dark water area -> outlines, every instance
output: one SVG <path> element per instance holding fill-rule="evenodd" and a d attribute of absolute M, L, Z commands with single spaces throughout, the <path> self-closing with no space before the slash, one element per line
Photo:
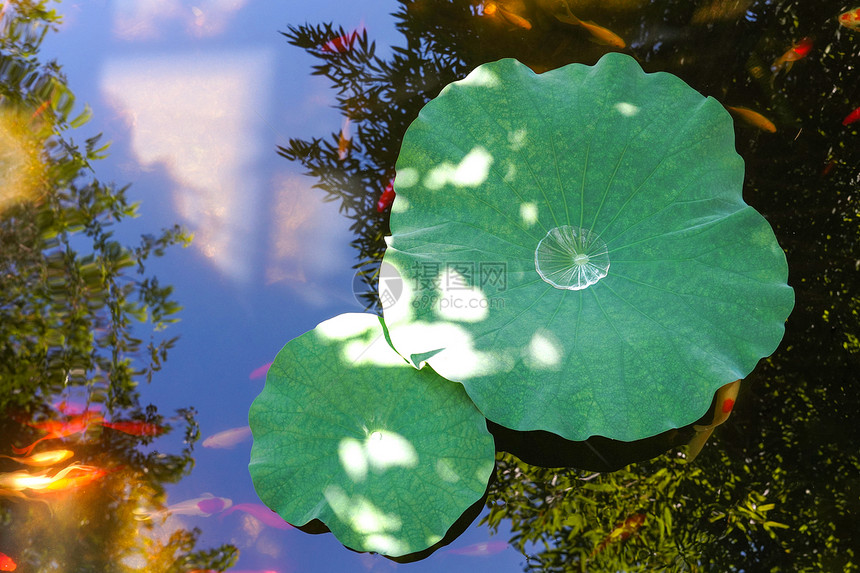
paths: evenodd
<path fill-rule="evenodd" d="M 31 571 L 415 571 L 858 571 L 860 472 L 857 375 L 860 364 L 860 111 L 860 24 L 839 17 L 860 7 L 836 0 L 570 0 L 322 2 L 300 8 L 237 0 L 233 2 L 98 3 L 4 2 L 0 68 L 0 508 L 0 570 Z M 426 103 L 481 64 L 514 57 L 539 74 L 573 63 L 593 65 L 607 52 L 627 53 L 647 72 L 669 72 L 731 110 L 736 148 L 744 163 L 743 199 L 766 218 L 786 256 L 795 302 L 778 349 L 741 382 L 732 415 L 717 428 L 693 462 L 686 459 L 693 425 L 627 444 L 598 436 L 582 443 L 494 430 L 499 451 L 484 507 L 462 536 L 417 563 L 401 565 L 379 555 L 347 551 L 330 533 L 311 535 L 290 526 L 261 504 L 248 473 L 251 442 L 247 410 L 263 387 L 267 368 L 283 344 L 342 312 L 379 311 L 378 271 L 390 228 L 390 183 L 405 132 Z M 100 132 L 114 144 L 105 152 L 93 137 Z M 78 122 L 86 101 L 93 117 Z"/>

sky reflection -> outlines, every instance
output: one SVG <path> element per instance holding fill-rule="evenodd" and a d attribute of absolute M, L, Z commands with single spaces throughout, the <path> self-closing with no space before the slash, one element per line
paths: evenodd
<path fill-rule="evenodd" d="M 264 127 L 262 117 L 254 110 L 265 109 L 273 57 L 264 50 L 200 55 L 171 55 L 113 59 L 104 68 L 101 84 L 105 96 L 126 120 L 130 130 L 132 153 L 142 167 L 149 168 L 161 162 L 175 184 L 172 195 L 175 210 L 195 234 L 194 246 L 224 274 L 235 280 L 248 278 L 250 261 L 243 253 L 244 244 L 254 240 L 263 185 L 253 169 L 261 154 L 267 153 L 258 134 Z"/>

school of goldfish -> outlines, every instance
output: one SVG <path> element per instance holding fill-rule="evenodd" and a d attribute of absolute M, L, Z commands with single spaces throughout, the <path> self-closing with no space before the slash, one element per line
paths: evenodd
<path fill-rule="evenodd" d="M 0 495 L 8 498 L 46 503 L 44 496 L 48 494 L 79 489 L 103 478 L 110 470 L 75 461 L 59 469 L 57 465 L 74 457 L 74 450 L 62 448 L 32 453 L 41 443 L 53 440 L 60 440 L 87 433 L 95 425 L 124 433 L 140 436 L 159 436 L 168 429 L 153 423 L 131 420 L 106 421 L 101 413 L 88 410 L 73 414 L 66 414 L 70 409 L 63 403 L 56 408 L 63 416 L 65 420 L 24 421 L 27 426 L 46 433 L 25 447 L 10 446 L 14 455 L 0 454 L 0 458 L 11 460 L 19 465 L 34 468 L 46 468 L 39 471 L 21 470 L 0 473 Z"/>

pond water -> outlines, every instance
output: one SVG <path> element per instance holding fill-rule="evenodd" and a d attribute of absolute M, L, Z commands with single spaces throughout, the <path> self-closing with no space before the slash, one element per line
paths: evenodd
<path fill-rule="evenodd" d="M 58 61 L 76 101 L 72 117 L 89 105 L 91 120 L 66 134 L 78 144 L 99 133 L 112 143 L 107 158 L 90 161 L 97 180 L 131 185 L 126 196 L 139 204 L 139 216 L 112 226 L 113 238 L 127 245 L 177 223 L 195 235 L 190 244 L 146 261 L 146 273 L 173 287 L 181 318 L 153 340 L 179 336 L 151 381 L 121 392 L 93 380 L 111 374 L 72 362 L 33 370 L 67 375 L 50 383 L 18 384 L 11 362 L 0 371 L 1 455 L 43 436 L 37 422 L 78 419 L 88 411 L 101 422 L 61 438 L 86 467 L 102 466 L 110 483 L 53 492 L 45 499 L 3 481 L 0 486 L 0 571 L 5 557 L 17 563 L 17 571 L 193 571 L 233 563 L 234 571 L 482 571 L 559 570 L 599 558 L 587 570 L 652 570 L 675 546 L 677 570 L 857 570 L 856 558 L 840 553 L 859 541 L 842 526 L 860 507 L 856 374 L 860 355 L 858 209 L 860 190 L 860 123 L 849 119 L 860 104 L 860 26 L 840 25 L 838 16 L 856 7 L 839 1 L 715 0 L 569 0 L 582 23 L 565 22 L 553 1 L 380 0 L 284 2 L 235 0 L 51 3 L 63 20 L 43 41 L 37 58 Z M 711 479 L 734 484 L 725 498 L 709 484 L 695 513 L 680 502 L 644 490 L 612 511 L 612 493 L 640 478 L 595 478 L 593 472 L 537 472 L 529 477 L 509 461 L 499 465 L 502 480 L 489 499 L 509 508 L 494 532 L 477 520 L 457 539 L 425 560 L 407 565 L 345 549 L 331 534 L 309 535 L 280 523 L 260 504 L 249 475 L 248 408 L 264 386 L 267 366 L 285 343 L 337 314 L 367 310 L 366 283 L 354 275 L 356 262 L 376 269 L 388 231 L 387 210 L 375 208 L 392 173 L 404 130 L 428 98 L 481 63 L 514 56 L 539 73 L 575 62 L 591 65 L 610 50 L 633 55 L 647 72 L 668 71 L 735 110 L 736 148 L 746 164 L 744 200 L 767 218 L 786 254 L 797 302 L 780 348 L 747 378 L 730 421 L 715 432 L 698 462 Z M 570 489 L 595 486 L 594 518 L 573 521 Z M 397 70 L 363 67 L 371 58 L 360 44 L 363 33 L 375 44 L 375 61 L 415 58 Z M 25 470 L 36 476 L 41 470 L 0 457 L 0 477 Z M 27 296 L 4 284 L 3 317 Z M 93 243 L 78 234 L 69 243 L 87 253 Z M 519 532 L 531 560 L 507 540 Z M 151 331 L 146 324 L 133 330 L 147 344 Z M 321 148 L 302 147 L 316 137 L 327 141 Z M 7 344 L 0 360 L 19 360 Z M 656 476 L 662 465 L 632 471 Z M 211 549 L 213 553 L 182 560 L 187 553 Z M 189 437 L 199 425 L 199 440 L 189 450 Z M 714 568 L 719 559 L 735 559 L 724 569 Z M 25 267 L 18 259 L 3 270 Z M 326 74 L 340 82 L 340 94 Z"/>

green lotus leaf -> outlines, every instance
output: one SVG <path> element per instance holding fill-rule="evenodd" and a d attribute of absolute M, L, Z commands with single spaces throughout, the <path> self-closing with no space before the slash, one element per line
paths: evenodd
<path fill-rule="evenodd" d="M 718 387 L 750 374 L 759 359 L 775 351 L 784 333 L 784 323 L 794 304 L 794 292 L 787 284 L 787 262 L 766 219 L 742 201 L 743 161 L 735 152 L 732 119 L 716 100 L 704 97 L 670 73 L 646 74 L 630 56 L 610 52 L 593 67 L 576 64 L 538 75 L 511 58 L 482 65 L 427 104 L 407 131 L 398 160 L 389 246 L 383 259 L 403 276 L 403 295 L 385 305 L 384 314 L 394 348 L 417 364 L 426 361 L 442 376 L 461 383 L 486 418 L 514 430 L 545 430 L 576 441 L 596 434 L 629 442 L 691 423 L 704 414 Z"/>
<path fill-rule="evenodd" d="M 302 526 L 318 518 L 343 544 L 358 551 L 372 551 L 395 557 L 422 551 L 440 541 L 462 513 L 483 496 L 494 467 L 494 445 L 485 420 L 460 387 L 426 368 L 417 371 L 394 351 L 386 340 L 380 318 L 369 314 L 344 314 L 329 320 L 286 344 L 268 371 L 265 388 L 251 406 L 249 417 L 254 440 L 249 468 L 259 498 L 290 524 Z"/>

